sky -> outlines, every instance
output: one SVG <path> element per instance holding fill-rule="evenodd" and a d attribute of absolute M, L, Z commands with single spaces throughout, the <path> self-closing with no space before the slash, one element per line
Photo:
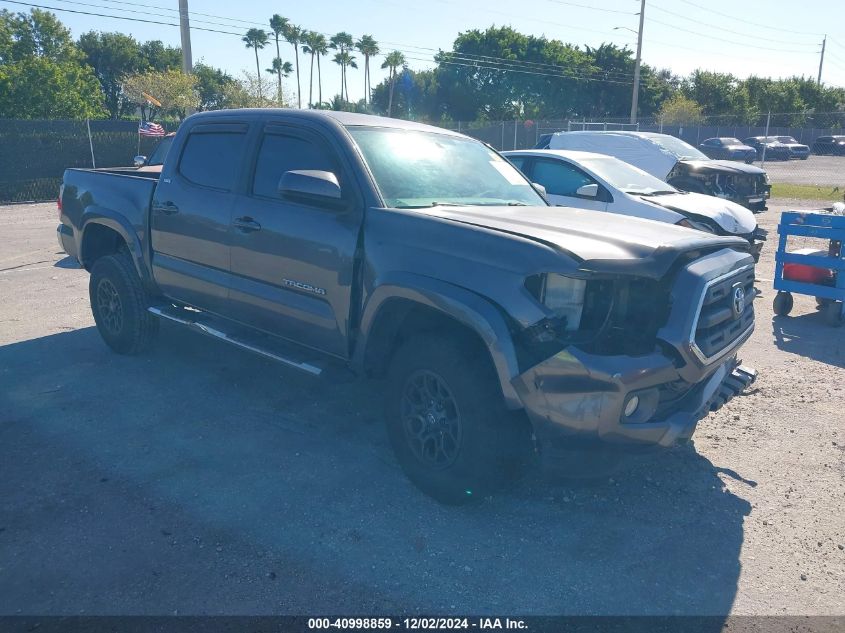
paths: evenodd
<path fill-rule="evenodd" d="M 304 28 L 330 35 L 339 31 L 374 35 L 383 53 L 395 49 L 403 51 L 413 69 L 434 67 L 432 57 L 438 48 L 449 50 L 461 31 L 508 25 L 522 32 L 584 46 L 610 42 L 635 48 L 641 0 L 464 0 L 312 0 L 293 2 L 258 0 L 235 2 L 228 0 L 190 0 L 193 61 L 202 61 L 237 75 L 255 70 L 253 51 L 246 49 L 239 36 L 252 26 L 266 26 L 270 16 L 277 12 Z M 822 82 L 845 87 L 845 3 L 840 0 L 808 0 L 800 4 L 792 0 L 646 0 L 642 61 L 684 75 L 698 68 L 747 76 L 752 74 L 777 78 L 798 75 L 817 77 L 822 40 L 829 29 Z M 76 37 L 87 30 L 122 31 L 140 40 L 159 39 L 170 45 L 180 45 L 179 27 L 67 12 L 62 9 L 178 24 L 178 0 L 28 0 L 34 4 L 52 8 Z M 323 58 L 323 97 L 339 93 L 340 68 Z M 349 70 L 349 95 L 354 101 L 364 96 L 362 63 L 359 70 Z M 269 67 L 275 52 L 273 45 L 260 51 L 261 69 Z M 378 58 L 373 65 L 372 86 L 387 76 Z M 304 96 L 307 101 L 308 67 L 306 58 L 300 53 Z M 0 0 L 0 8 L 25 12 L 31 7 Z M 293 62 L 293 48 L 282 42 L 282 59 Z M 204 31 L 199 28 L 220 30 L 228 33 Z"/>

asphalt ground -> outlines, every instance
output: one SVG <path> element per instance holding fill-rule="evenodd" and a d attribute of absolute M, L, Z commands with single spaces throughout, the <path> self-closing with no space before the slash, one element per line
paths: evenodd
<path fill-rule="evenodd" d="M 766 170 L 772 183 L 813 185 L 828 187 L 839 187 L 845 194 L 845 156 L 821 156 L 811 155 L 805 160 L 775 161 L 767 161 L 763 166 L 759 161 L 754 163 L 755 166 L 760 166 Z"/>
<path fill-rule="evenodd" d="M 507 491 L 465 508 L 442 507 L 408 483 L 392 456 L 381 420 L 381 383 L 329 384 L 191 333 L 163 325 L 158 347 L 146 357 L 122 357 L 109 352 L 94 329 L 87 296 L 88 274 L 58 251 L 55 205 L 0 206 L 0 614 L 564 614 L 689 614 L 824 615 L 845 613 L 845 426 L 845 331 L 824 326 L 810 297 L 797 297 L 793 317 L 772 318 L 773 243 L 767 244 L 759 269 L 758 325 L 741 356 L 761 374 L 752 390 L 701 422 L 693 445 L 631 460 L 610 476 L 584 481 L 549 479 L 535 472 Z M 796 205 L 780 200 L 758 219 L 773 232 L 779 211 Z"/>

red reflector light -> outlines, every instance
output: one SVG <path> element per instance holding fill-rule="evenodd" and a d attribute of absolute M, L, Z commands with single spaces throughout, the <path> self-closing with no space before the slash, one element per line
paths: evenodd
<path fill-rule="evenodd" d="M 787 280 L 806 283 L 817 284 L 823 284 L 828 283 L 834 279 L 834 270 L 815 267 L 802 264 L 792 263 L 785 263 L 783 270 L 783 278 Z"/>

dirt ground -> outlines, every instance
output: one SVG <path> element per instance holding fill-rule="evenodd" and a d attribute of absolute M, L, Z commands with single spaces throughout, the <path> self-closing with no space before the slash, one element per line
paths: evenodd
<path fill-rule="evenodd" d="M 811 298 L 798 297 L 791 318 L 771 316 L 773 257 L 779 211 L 800 205 L 778 200 L 758 219 L 772 233 L 758 270 L 757 328 L 741 357 L 761 372 L 754 389 L 700 423 L 693 445 L 630 461 L 610 477 L 586 482 L 549 481 L 536 472 L 510 490 L 467 508 L 442 508 L 409 485 L 392 457 L 380 418 L 380 384 L 326 384 L 173 327 L 165 327 L 155 352 L 136 359 L 110 354 L 94 329 L 87 296 L 88 275 L 58 252 L 55 205 L 0 206 L 0 614 L 371 614 L 379 612 L 465 614 L 845 614 L 845 330 L 824 326 Z"/>

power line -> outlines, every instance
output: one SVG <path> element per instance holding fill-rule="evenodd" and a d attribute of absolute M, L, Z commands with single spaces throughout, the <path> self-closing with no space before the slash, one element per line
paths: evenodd
<path fill-rule="evenodd" d="M 767 42 L 782 43 L 783 39 L 767 38 L 751 34 L 746 31 L 737 31 L 710 23 L 700 21 L 696 18 L 692 18 L 684 15 L 661 7 L 657 5 L 651 4 L 650 8 L 679 18 L 688 21 L 693 22 L 701 26 L 712 28 L 728 33 L 742 36 L 748 38 Z M 802 46 L 819 46 L 818 42 L 790 42 L 790 44 Z"/>
<path fill-rule="evenodd" d="M 578 3 L 561 0 L 545 0 L 548 2 L 555 4 L 563 5 L 587 9 L 597 11 L 609 13 L 629 15 L 636 15 L 636 12 L 621 10 L 604 8 Z"/>
<path fill-rule="evenodd" d="M 736 21 L 741 21 L 752 27 L 761 28 L 792 34 L 816 36 L 821 38 L 823 34 L 819 33 L 796 31 L 790 28 L 784 28 L 769 26 L 761 23 L 749 22 L 732 15 L 718 11 L 689 0 L 682 0 L 680 1 L 704 11 L 709 12 Z"/>
<path fill-rule="evenodd" d="M 749 44 L 745 44 L 729 39 L 723 38 L 684 28 L 676 25 L 651 18 L 646 18 L 651 22 L 669 27 L 675 30 L 693 34 L 697 36 L 728 43 L 738 46 L 762 50 L 779 52 L 784 53 L 809 54 L 817 54 L 813 51 L 803 51 L 779 48 L 767 47 Z"/>

